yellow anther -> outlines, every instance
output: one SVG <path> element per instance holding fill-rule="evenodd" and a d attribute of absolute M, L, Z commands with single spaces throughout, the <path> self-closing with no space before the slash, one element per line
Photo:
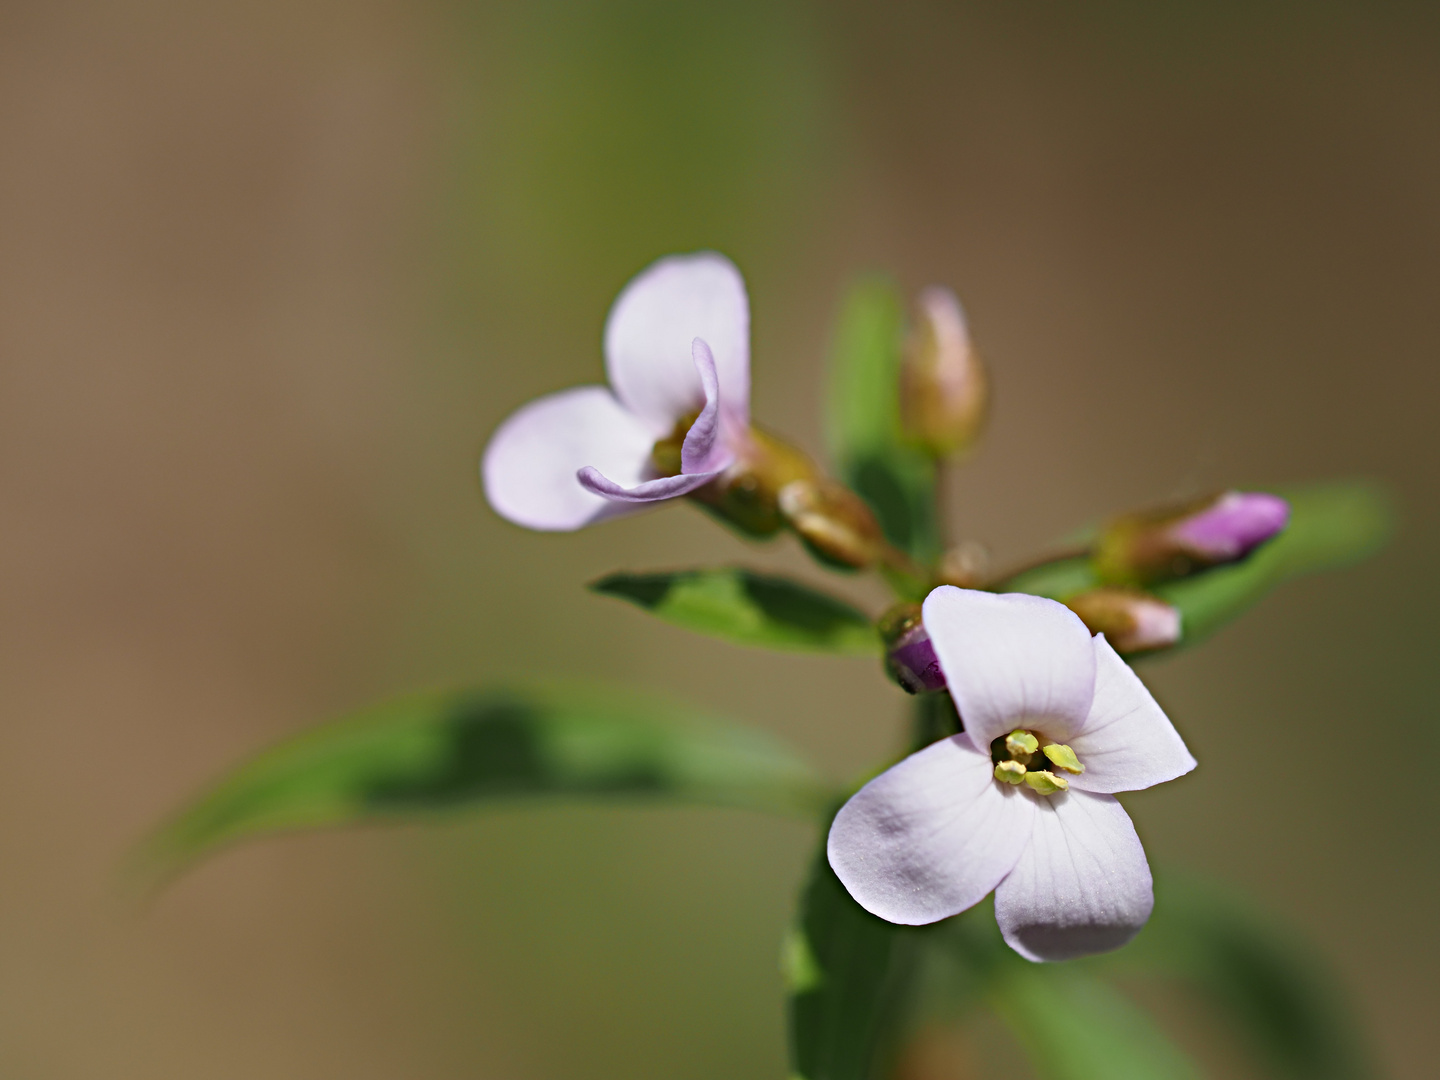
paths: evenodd
<path fill-rule="evenodd" d="M 1068 745 L 1052 743 L 1045 745 L 1042 749 L 1046 758 L 1057 768 L 1073 774 L 1083 773 L 1085 768 L 1078 760 L 1073 750 Z"/>
<path fill-rule="evenodd" d="M 1048 771 L 1029 771 L 1024 776 L 1024 782 L 1039 794 L 1047 796 L 1068 789 L 1068 782 L 1065 778 L 1057 776 Z"/>
<path fill-rule="evenodd" d="M 1031 757 L 1039 748 L 1039 742 L 1035 735 L 1027 731 L 1018 729 L 1007 735 L 1005 741 L 1005 746 L 1007 751 L 1015 760 L 1028 763 Z"/>
<path fill-rule="evenodd" d="M 995 766 L 994 775 L 996 779 L 1009 784 L 1018 785 L 1026 780 L 1027 776 L 1024 764 L 1014 761 L 1002 761 Z"/>

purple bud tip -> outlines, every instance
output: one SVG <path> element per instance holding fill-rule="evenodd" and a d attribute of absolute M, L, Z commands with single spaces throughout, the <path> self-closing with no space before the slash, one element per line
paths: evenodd
<path fill-rule="evenodd" d="M 916 625 L 891 647 L 887 659 L 890 672 L 903 688 L 912 694 L 939 690 L 947 685 L 929 636 L 921 625 Z"/>
<path fill-rule="evenodd" d="M 1208 508 L 1190 517 L 1172 528 L 1171 534 L 1175 540 L 1213 562 L 1224 562 L 1239 559 L 1283 529 L 1288 521 L 1290 510 L 1287 502 L 1280 497 L 1266 493 L 1246 493 L 1230 491 L 1222 495 Z"/>

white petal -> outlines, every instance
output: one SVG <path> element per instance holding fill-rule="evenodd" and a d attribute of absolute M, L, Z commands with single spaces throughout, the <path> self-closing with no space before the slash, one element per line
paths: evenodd
<path fill-rule="evenodd" d="M 608 378 L 620 400 L 650 426 L 656 438 L 669 434 L 679 417 L 700 410 L 706 400 L 690 349 L 695 338 L 703 338 L 713 352 L 723 407 L 742 428 L 748 424 L 749 378 L 749 309 L 743 280 L 732 262 L 715 252 L 662 258 L 632 280 L 615 301 L 606 324 L 604 341 Z"/>
<path fill-rule="evenodd" d="M 1085 768 L 1084 774 L 1070 778 L 1071 786 L 1085 791 L 1109 793 L 1146 788 L 1175 778 L 1192 770 L 1197 764 L 1171 722 L 1132 669 L 1119 656 L 1102 635 L 1094 640 L 1097 664 L 1094 699 L 1088 717 L 1080 731 L 1068 742 Z"/>
<path fill-rule="evenodd" d="M 588 466 L 577 471 L 577 480 L 586 490 L 609 500 L 626 503 L 646 503 L 666 500 L 687 494 L 713 479 L 719 472 L 684 474 L 647 480 L 628 487 L 611 480 L 596 468 Z"/>
<path fill-rule="evenodd" d="M 942 585 L 930 593 L 923 605 L 923 620 L 966 731 L 985 749 L 992 740 L 1018 727 L 1036 729 L 1053 740 L 1064 742 L 1079 729 L 1088 712 L 1094 692 L 1095 654 L 1089 631 L 1073 612 L 1055 601 L 1025 594 L 994 594 Z"/>
<path fill-rule="evenodd" d="M 591 465 L 628 487 L 646 480 L 654 441 L 646 426 L 625 409 L 605 387 L 590 386 L 571 389 L 536 399 L 511 414 L 494 433 L 480 463 L 486 495 L 494 510 L 512 522 L 534 529 L 552 531 L 573 530 L 600 519 L 626 512 L 630 508 L 584 489 L 577 478 L 577 470 Z"/>
<path fill-rule="evenodd" d="M 965 910 L 987 895 L 1014 865 L 1026 844 L 1036 807 L 1018 789 L 996 782 L 988 749 L 980 751 L 966 734 L 946 738 L 912 755 L 868 783 L 843 806 L 831 826 L 826 847 L 830 865 L 855 900 L 868 911 L 891 922 L 912 925 L 930 923 Z"/>
<path fill-rule="evenodd" d="M 1046 797 L 1024 794 L 1039 806 L 1029 844 L 1014 869 L 996 889 L 996 918 L 1006 942 L 1025 958 L 1037 961 L 1063 960 L 1112 950 L 1125 944 L 1143 927 L 1153 908 L 1152 879 L 1143 848 L 1125 810 L 1113 797 L 1073 791 Z"/>
<path fill-rule="evenodd" d="M 687 433 L 682 446 L 682 472 L 687 474 L 718 471 L 727 467 L 735 458 L 722 436 L 721 405 L 717 371 L 712 350 L 702 338 L 696 338 L 692 343 L 692 357 L 704 391 L 705 405 Z"/>

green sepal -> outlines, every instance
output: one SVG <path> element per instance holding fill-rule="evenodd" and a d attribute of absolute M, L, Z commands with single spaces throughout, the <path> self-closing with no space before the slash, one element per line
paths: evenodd
<path fill-rule="evenodd" d="M 589 585 L 594 592 L 627 600 L 671 623 L 693 631 L 748 646 L 776 649 L 875 655 L 882 649 L 876 626 L 864 613 L 842 600 L 785 577 L 760 573 L 735 566 L 642 574 L 613 573 Z"/>
<path fill-rule="evenodd" d="M 929 457 L 902 438 L 899 392 L 904 329 L 904 303 L 894 283 L 883 277 L 865 277 L 854 284 L 843 301 L 831 348 L 826 432 L 829 449 L 841 479 L 870 505 L 890 542 L 924 564 L 937 558 L 940 544 L 934 508 L 935 465 Z"/>
<path fill-rule="evenodd" d="M 537 688 L 470 690 L 419 695 L 365 710 L 280 743 L 223 778 L 165 822 L 138 850 L 130 866 L 144 885 L 157 883 L 224 845 L 280 831 L 391 820 L 472 808 L 498 799 L 534 797 L 619 797 L 731 806 L 813 816 L 834 796 L 802 759 L 766 733 L 720 722 L 684 707 L 592 687 Z"/>

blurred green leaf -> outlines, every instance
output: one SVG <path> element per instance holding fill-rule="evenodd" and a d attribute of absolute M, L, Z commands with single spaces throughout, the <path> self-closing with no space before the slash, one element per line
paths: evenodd
<path fill-rule="evenodd" d="M 831 350 L 827 435 L 830 451 L 842 479 L 867 501 L 876 514 L 889 541 L 924 563 L 937 558 L 940 543 L 935 518 L 935 467 L 927 456 L 902 441 L 899 396 L 899 378 L 904 328 L 904 301 L 888 279 L 869 277 L 854 284 L 843 303 Z"/>
<path fill-rule="evenodd" d="M 1383 490 L 1364 482 L 1342 482 L 1277 491 L 1291 503 L 1291 518 L 1285 530 L 1242 561 L 1156 587 L 1155 594 L 1180 609 L 1184 636 L 1178 647 L 1195 644 L 1247 610 L 1277 585 L 1302 574 L 1343 567 L 1359 561 L 1381 549 L 1394 529 L 1394 510 Z M 1022 571 L 996 587 L 1001 591 L 1021 591 L 1063 600 L 1098 585 L 1086 557 L 1066 557 Z"/>
<path fill-rule="evenodd" d="M 1292 934 L 1228 891 L 1192 878 L 1164 875 L 1157 879 L 1155 912 L 1146 928 L 1129 947 L 1096 963 L 1104 968 L 1178 977 L 1196 988 L 1244 1037 L 1273 1075 L 1317 1080 L 1364 1080 L 1377 1074 L 1360 1033 L 1335 988 L 1336 980 Z"/>
<path fill-rule="evenodd" d="M 769 735 L 706 718 L 687 709 L 594 689 L 475 690 L 421 695 L 369 709 L 281 743 L 230 774 L 164 824 L 139 850 L 134 869 L 148 881 L 160 880 L 225 844 L 277 831 L 385 820 L 468 807 L 499 798 L 544 796 L 577 797 L 616 796 L 722 805 L 812 815 L 832 797 L 807 764 Z"/>
<path fill-rule="evenodd" d="M 1020 964 L 1006 964 L 991 992 L 994 1005 L 1012 1029 L 1042 1080 L 1194 1080 L 1201 1075 L 1196 1065 L 1164 1035 L 1151 1018 L 1118 991 L 1081 971 L 1055 965 Z"/>
<path fill-rule="evenodd" d="M 928 928 L 897 926 L 871 915 L 856 904 L 830 869 L 823 845 L 801 900 L 799 920 L 786 946 L 785 963 L 789 991 L 791 1075 L 806 1080 L 880 1080 L 887 1075 L 918 1000 Z"/>
<path fill-rule="evenodd" d="M 737 643 L 757 647 L 876 655 L 881 647 L 877 631 L 868 617 L 848 603 L 787 578 L 731 567 L 642 574 L 614 573 L 589 586 L 598 593 L 627 600 L 680 627 Z"/>

